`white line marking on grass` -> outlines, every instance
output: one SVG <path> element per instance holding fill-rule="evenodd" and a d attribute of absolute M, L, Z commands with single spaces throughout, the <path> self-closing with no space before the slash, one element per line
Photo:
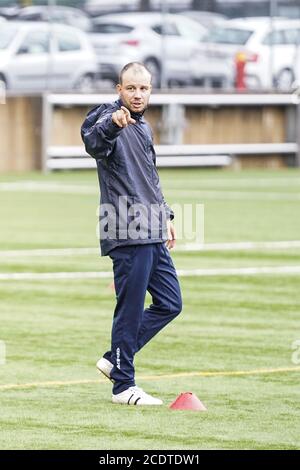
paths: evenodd
<path fill-rule="evenodd" d="M 13 191 L 44 192 L 59 193 L 82 194 L 96 194 L 99 192 L 98 188 L 94 186 L 74 185 L 68 185 L 52 182 L 44 182 L 27 181 L 23 182 L 14 182 L 0 183 L 0 191 Z"/>
<path fill-rule="evenodd" d="M 178 197 L 181 192 L 188 196 L 193 196 L 198 198 L 215 199 L 244 200 L 269 200 L 296 201 L 300 200 L 300 193 L 272 192 L 259 192 L 254 189 L 253 192 L 239 191 L 213 190 L 201 190 L 201 180 L 199 183 L 199 189 L 179 188 L 175 189 L 171 188 L 165 192 L 169 195 L 173 194 Z M 55 182 L 22 181 L 24 182 L 6 182 L 0 183 L 0 191 L 12 191 L 45 192 L 71 194 L 96 194 L 100 191 L 95 186 L 63 184 Z"/>
<path fill-rule="evenodd" d="M 300 248 L 300 240 L 294 240 L 292 241 L 278 241 L 256 242 L 235 242 L 215 243 L 193 244 L 193 243 L 181 245 L 176 246 L 175 251 L 225 251 L 229 250 L 231 251 L 263 249 L 281 249 Z"/>
<path fill-rule="evenodd" d="M 79 255 L 77 256 L 85 255 L 98 254 L 100 257 L 100 249 L 98 248 L 50 248 L 46 249 L 31 249 L 9 250 L 4 250 L 0 251 L 0 257 L 21 257 L 25 256 L 34 257 L 63 256 L 70 256 Z"/>
<path fill-rule="evenodd" d="M 266 188 L 264 187 L 282 186 L 288 188 L 292 185 L 300 186 L 300 178 L 255 178 L 255 176 L 252 178 L 246 178 L 241 176 L 237 178 L 211 178 L 207 177 L 206 179 L 197 178 L 197 180 L 192 180 L 192 183 L 196 183 L 200 188 L 203 186 L 228 186 L 231 188 L 235 186 L 240 187 L 259 187 Z M 184 183 L 183 185 L 181 180 L 172 182 L 172 188 L 170 185 L 170 189 L 174 189 L 177 184 L 177 189 L 184 188 Z M 165 189 L 169 187 L 166 185 Z"/>
<path fill-rule="evenodd" d="M 113 276 L 112 272 L 103 272 L 58 272 L 36 273 L 32 272 L 12 273 L 0 273 L 0 280 L 38 280 L 42 281 L 47 280 L 66 280 L 70 279 L 74 280 L 79 279 L 103 279 L 112 278 Z"/>
<path fill-rule="evenodd" d="M 263 369 L 246 370 L 236 371 L 219 371 L 187 372 L 170 374 L 138 376 L 138 379 L 147 381 L 160 380 L 173 378 L 192 377 L 226 377 L 259 375 L 281 373 L 296 372 L 300 371 L 300 367 L 281 367 L 283 368 Z M 15 384 L 4 384 L 0 385 L 0 390 L 26 389 L 30 388 L 51 387 L 74 385 L 92 384 L 103 383 L 108 383 L 108 380 L 104 379 L 92 380 L 81 380 L 59 381 L 51 381 L 27 383 Z"/>
<path fill-rule="evenodd" d="M 255 200 L 264 201 L 300 201 L 300 194 L 298 193 L 265 192 L 259 192 L 255 190 L 252 192 L 218 190 L 206 191 L 191 189 L 180 189 L 172 190 L 174 189 L 166 191 L 166 192 L 169 197 L 178 198 L 197 198 L 199 202 L 204 199 L 223 200 L 225 199 L 230 200 L 242 200 L 257 201 Z"/>
<path fill-rule="evenodd" d="M 296 275 L 300 274 L 300 266 L 294 265 L 296 266 L 282 266 L 260 267 L 230 268 L 205 269 L 177 270 L 178 277 L 227 276 L 255 275 L 276 274 L 287 274 Z M 40 281 L 49 280 L 70 280 L 93 279 L 109 279 L 113 277 L 112 272 L 51 272 L 45 273 L 24 272 L 20 273 L 0 273 L 0 280 L 15 280 L 13 281 L 22 280 L 36 280 Z"/>
<path fill-rule="evenodd" d="M 293 240 L 291 241 L 285 241 L 249 242 L 236 242 L 214 243 L 195 244 L 197 243 L 178 244 L 173 253 L 184 251 L 225 251 L 229 250 L 236 251 L 242 250 L 269 249 L 283 249 L 300 248 L 300 240 Z M 100 257 L 100 252 L 99 248 L 87 248 L 61 248 L 31 249 L 9 250 L 4 250 L 0 251 L 0 258 L 13 257 L 23 257 L 27 256 L 31 257 L 66 256 L 99 255 Z"/>
<path fill-rule="evenodd" d="M 270 267 L 256 267 L 234 268 L 227 268 L 205 269 L 179 270 L 177 270 L 177 274 L 181 277 L 188 277 L 209 276 L 213 276 L 250 275 L 273 274 L 300 274 L 300 266 L 274 266 Z"/>

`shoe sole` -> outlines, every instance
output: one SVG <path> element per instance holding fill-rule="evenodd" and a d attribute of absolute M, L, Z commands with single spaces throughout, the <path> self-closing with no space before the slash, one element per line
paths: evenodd
<path fill-rule="evenodd" d="M 116 405 L 133 406 L 145 407 L 154 406 L 161 406 L 164 404 L 162 403 L 155 403 L 144 404 L 146 403 L 140 404 L 130 404 L 122 402 L 116 402 L 112 401 L 112 404 Z"/>

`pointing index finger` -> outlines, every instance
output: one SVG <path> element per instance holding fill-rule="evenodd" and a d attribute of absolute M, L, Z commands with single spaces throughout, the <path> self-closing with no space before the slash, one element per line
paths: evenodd
<path fill-rule="evenodd" d="M 136 119 L 135 121 L 131 116 L 130 110 L 127 108 L 123 106 L 121 106 L 121 110 L 123 111 L 124 115 L 125 118 L 128 124 L 134 124 L 136 123 Z"/>
<path fill-rule="evenodd" d="M 130 116 L 130 112 L 126 107 L 122 106 L 121 107 L 121 108 L 125 113 L 127 116 Z"/>

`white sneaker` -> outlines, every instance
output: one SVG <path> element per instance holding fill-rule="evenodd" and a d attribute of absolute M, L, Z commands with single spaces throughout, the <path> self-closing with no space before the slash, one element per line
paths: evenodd
<path fill-rule="evenodd" d="M 99 372 L 103 374 L 106 377 L 113 383 L 114 383 L 114 381 L 111 377 L 110 375 L 113 367 L 113 364 L 108 360 L 105 358 L 103 357 L 97 361 L 96 366 Z"/>
<path fill-rule="evenodd" d="M 161 405 L 163 404 L 162 400 L 155 398 L 150 395 L 146 393 L 140 388 L 136 386 L 133 386 L 118 394 L 112 396 L 112 402 L 117 404 L 138 405 Z"/>

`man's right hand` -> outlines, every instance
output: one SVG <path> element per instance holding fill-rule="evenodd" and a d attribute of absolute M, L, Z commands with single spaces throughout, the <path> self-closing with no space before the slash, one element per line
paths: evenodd
<path fill-rule="evenodd" d="M 126 107 L 122 106 L 121 105 L 121 109 L 116 111 L 112 114 L 112 121 L 121 128 L 127 127 L 130 124 L 135 124 L 136 122 L 135 120 L 131 118 L 130 112 Z"/>

